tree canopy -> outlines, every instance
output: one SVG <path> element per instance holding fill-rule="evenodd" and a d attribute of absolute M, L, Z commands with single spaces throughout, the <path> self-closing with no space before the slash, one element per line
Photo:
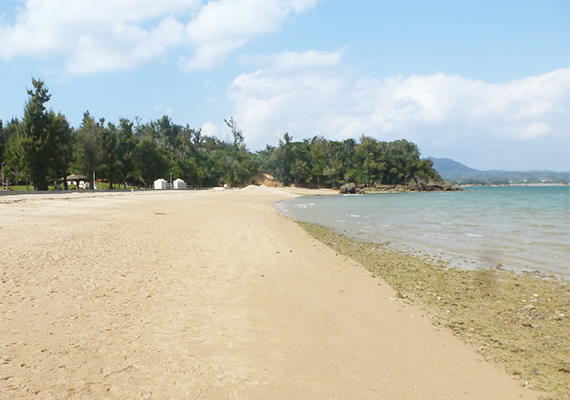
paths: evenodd
<path fill-rule="evenodd" d="M 150 187 L 157 178 L 168 178 L 171 173 L 174 179 L 181 178 L 191 187 L 209 187 L 224 184 L 239 186 L 248 184 L 257 173 L 269 173 L 284 184 L 311 187 L 336 187 L 349 182 L 367 185 L 380 184 L 402 184 L 440 179 L 430 160 L 422 160 L 416 144 L 403 140 L 384 142 L 365 135 L 358 140 L 331 141 L 319 136 L 295 142 L 289 133 L 285 133 L 277 147 L 269 146 L 255 153 L 247 149 L 245 135 L 232 116 L 223 121 L 231 133 L 231 139 L 227 141 L 204 135 L 201 130 L 173 123 L 168 116 L 142 124 L 138 118 L 131 120 L 122 117 L 117 125 L 85 112 L 81 125 L 76 130 L 70 126 L 64 115 L 45 109 L 51 97 L 43 81 L 32 79 L 34 89 L 28 91 L 29 98 L 25 106 L 23 118 L 13 120 L 7 123 L 0 121 L 0 157 L 6 165 L 6 175 L 13 182 L 31 182 L 37 190 L 47 190 L 49 181 L 57 185 L 70 173 L 84 174 L 93 189 L 93 176 L 107 181 L 111 187 L 132 185 Z"/>
<path fill-rule="evenodd" d="M 24 116 L 21 121 L 13 120 L 6 129 L 5 137 L 4 154 L 5 161 L 15 175 L 24 174 L 37 190 L 47 190 L 49 180 L 67 171 L 71 158 L 71 128 L 63 115 L 55 113 L 45 108 L 51 97 L 43 81 L 32 79 L 33 89 L 27 91 L 29 98 L 24 109 Z"/>

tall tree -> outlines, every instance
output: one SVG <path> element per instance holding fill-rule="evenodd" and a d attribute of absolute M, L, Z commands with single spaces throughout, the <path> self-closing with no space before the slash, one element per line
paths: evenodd
<path fill-rule="evenodd" d="M 6 139 L 3 156 L 3 160 L 6 164 L 4 168 L 5 179 L 8 179 L 14 182 L 18 182 L 24 179 L 28 185 L 28 179 L 24 172 L 22 163 L 23 157 L 23 150 L 21 136 L 19 133 L 20 129 L 19 130 L 20 121 L 14 118 L 3 130 L 3 133 Z"/>
<path fill-rule="evenodd" d="M 292 141 L 293 137 L 287 133 L 284 133 L 283 141 L 279 139 L 279 145 L 272 153 L 271 158 L 275 169 L 274 173 L 275 177 L 286 185 L 288 185 L 292 182 L 291 171 L 292 165 L 295 160 L 294 159 L 293 148 L 294 146 Z"/>
<path fill-rule="evenodd" d="M 61 113 L 55 114 L 51 109 L 48 113 L 48 122 L 49 130 L 52 136 L 53 143 L 49 173 L 50 177 L 55 181 L 63 178 L 64 189 L 67 190 L 67 183 L 66 176 L 69 174 L 72 161 L 73 141 L 73 131 L 65 117 Z"/>
<path fill-rule="evenodd" d="M 104 178 L 108 179 L 110 185 L 110 189 L 113 189 L 113 185 L 119 177 L 119 170 L 118 147 L 119 131 L 114 124 L 109 123 L 106 128 L 101 126 L 100 137 L 100 141 L 102 153 L 102 165 L 98 168 Z"/>
<path fill-rule="evenodd" d="M 238 129 L 237 124 L 233 118 L 231 116 L 229 120 L 224 119 L 225 124 L 230 128 L 233 138 L 233 144 L 237 149 L 241 151 L 245 151 L 245 146 L 244 144 L 245 138 L 242 130 Z"/>
<path fill-rule="evenodd" d="M 142 180 L 147 188 L 152 186 L 153 182 L 157 179 L 165 176 L 167 172 L 169 164 L 167 158 L 160 147 L 150 137 L 144 137 L 137 145 L 135 151 L 135 165 L 137 166 L 138 176 L 140 180 Z"/>
<path fill-rule="evenodd" d="M 120 118 L 120 125 L 118 134 L 117 147 L 118 175 L 124 186 L 124 189 L 127 189 L 127 179 L 135 177 L 135 150 L 137 143 L 133 129 L 134 123 L 124 118 Z"/>
<path fill-rule="evenodd" d="M 101 128 L 101 124 L 95 121 L 88 111 L 84 114 L 84 117 L 82 123 L 78 131 L 76 146 L 76 168 L 87 176 L 90 182 L 90 189 L 94 190 L 93 174 L 101 164 L 103 155 L 100 142 Z M 104 120 L 99 121 L 104 123 Z"/>
<path fill-rule="evenodd" d="M 4 125 L 2 120 L 0 118 L 0 162 L 4 163 L 4 152 L 7 140 L 7 138 L 6 134 L 4 130 Z"/>
<path fill-rule="evenodd" d="M 50 158 L 53 153 L 55 143 L 53 139 L 53 133 L 50 134 L 48 117 L 45 104 L 50 100 L 51 96 L 45 86 L 43 81 L 32 78 L 32 81 L 34 89 L 27 91 L 29 98 L 25 106 L 24 116 L 19 128 L 21 151 L 21 164 L 24 170 L 28 175 L 34 187 L 39 190 L 48 190 L 48 174 L 50 163 Z"/>

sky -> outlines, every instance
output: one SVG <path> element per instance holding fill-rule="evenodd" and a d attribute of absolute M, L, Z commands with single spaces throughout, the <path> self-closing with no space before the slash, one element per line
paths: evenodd
<path fill-rule="evenodd" d="M 405 139 L 417 144 L 423 157 L 450 158 L 479 170 L 570 170 L 570 1 L 508 1 L 267 0 L 0 0 L 0 119 L 21 118 L 33 77 L 44 81 L 52 95 L 48 107 L 65 115 L 72 126 L 79 127 L 85 112 L 116 124 L 122 117 L 147 123 L 168 114 L 173 123 L 189 126 L 226 141 L 232 137 L 223 120 L 232 117 L 244 134 L 249 151 L 277 145 L 287 131 L 296 141 L 319 136 L 332 140 L 359 139 L 363 135 L 386 141 Z"/>

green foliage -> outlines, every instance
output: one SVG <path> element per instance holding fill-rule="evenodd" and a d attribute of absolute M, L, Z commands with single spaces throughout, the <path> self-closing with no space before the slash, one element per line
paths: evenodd
<path fill-rule="evenodd" d="M 119 130 L 117 133 L 116 146 L 115 150 L 116 154 L 115 172 L 117 177 L 123 184 L 126 190 L 128 186 L 127 180 L 134 177 L 135 163 L 135 156 L 136 140 L 134 132 L 134 123 L 122 117 L 120 120 Z"/>
<path fill-rule="evenodd" d="M 94 183 L 92 180 L 93 174 L 102 163 L 104 153 L 101 144 L 101 137 L 104 129 L 102 126 L 105 120 L 101 120 L 98 124 L 88 111 L 84 115 L 82 123 L 78 131 L 75 152 L 75 166 L 77 170 L 87 176 L 90 182 L 90 189 L 94 189 Z"/>
<path fill-rule="evenodd" d="M 411 181 L 418 182 L 427 182 L 431 180 L 441 180 L 437 172 L 433 170 L 431 160 L 420 160 L 420 154 L 416 145 L 405 140 L 400 140 L 389 143 L 380 141 L 370 137 L 362 136 L 357 144 L 352 138 L 341 142 L 329 141 L 321 137 L 317 137 L 301 142 L 292 142 L 292 137 L 286 133 L 276 149 L 269 147 L 258 154 L 266 171 L 271 173 L 285 184 L 314 187 L 337 187 L 343 183 L 352 182 L 369 185 L 379 184 L 405 184 Z"/>
<path fill-rule="evenodd" d="M 39 190 L 48 190 L 47 172 L 49 167 L 49 154 L 52 146 L 50 134 L 48 130 L 48 120 L 45 105 L 51 98 L 43 81 L 32 79 L 34 89 L 27 91 L 29 99 L 25 107 L 24 117 L 22 122 L 18 126 L 20 162 L 24 171 L 29 177 L 33 185 Z"/>
<path fill-rule="evenodd" d="M 167 175 L 168 171 L 168 160 L 162 148 L 153 140 L 149 137 L 145 137 L 136 145 L 134 156 L 135 160 L 136 174 L 137 178 L 144 183 L 145 187 L 151 187 L 155 180 Z"/>
<path fill-rule="evenodd" d="M 98 167 L 97 172 L 98 176 L 104 176 L 109 182 L 110 189 L 113 189 L 113 184 L 120 179 L 120 168 L 118 155 L 119 151 L 119 131 L 114 124 L 109 123 L 108 126 L 100 131 L 100 144 L 102 152 L 102 164 Z"/>
<path fill-rule="evenodd" d="M 22 163 L 23 155 L 23 150 L 21 137 L 18 133 L 20 123 L 17 119 L 13 119 L 6 128 L 3 129 L 3 133 L 6 141 L 4 146 L 3 159 L 6 164 L 4 170 L 5 179 L 14 183 L 18 183 L 19 181 L 26 180 L 27 182 L 27 175 L 24 174 Z"/>
<path fill-rule="evenodd" d="M 48 114 L 48 119 L 53 142 L 52 153 L 50 159 L 49 177 L 55 182 L 62 178 L 66 177 L 69 173 L 69 168 L 72 163 L 73 135 L 73 130 L 70 126 L 66 118 L 61 113 L 55 114 L 52 110 Z M 63 180 L 65 188 L 68 182 L 64 179 Z"/>
<path fill-rule="evenodd" d="M 7 176 L 14 181 L 31 180 L 37 188 L 47 189 L 48 180 L 56 180 L 72 172 L 86 175 L 91 187 L 94 173 L 111 189 L 120 183 L 125 189 L 130 185 L 152 187 L 153 181 L 159 178 L 182 178 L 190 187 L 204 187 L 221 185 L 240 186 L 247 184 L 258 172 L 269 173 L 284 184 L 311 187 L 337 187 L 347 182 L 370 185 L 377 184 L 399 184 L 440 179 L 430 160 L 421 160 L 416 144 L 401 140 L 389 143 L 362 136 L 359 143 L 352 138 L 341 142 L 331 141 L 318 136 L 295 143 L 290 133 L 285 133 L 277 147 L 268 146 L 255 154 L 247 150 L 244 134 L 232 117 L 224 121 L 232 135 L 229 141 L 203 135 L 201 131 L 173 123 L 168 116 L 142 125 L 137 117 L 134 121 L 122 118 L 117 126 L 102 119 L 97 120 L 87 111 L 79 128 L 74 131 L 67 122 L 64 116 L 45 109 L 45 103 L 51 99 L 42 81 L 33 80 L 34 90 L 28 92 L 30 98 L 26 105 L 24 119 L 11 121 L 7 126 L 0 120 L 0 147 L 2 159 L 7 165 Z"/>
<path fill-rule="evenodd" d="M 5 128 L 1 128 L 0 143 L 2 150 L 2 159 L 7 165 L 5 172 L 6 176 L 16 182 L 23 179 L 30 180 L 35 188 L 39 190 L 47 190 L 49 180 L 56 180 L 67 173 L 71 160 L 72 129 L 64 116 L 60 113 L 56 114 L 51 110 L 47 110 L 45 105 L 51 97 L 43 81 L 32 78 L 33 89 L 27 91 L 29 98 L 24 109 L 24 118 L 20 121 L 14 120 Z"/>
<path fill-rule="evenodd" d="M 2 120 L 0 118 L 0 162 L 4 163 L 4 153 L 6 145 L 7 139 L 8 139 L 4 129 L 4 124 Z"/>

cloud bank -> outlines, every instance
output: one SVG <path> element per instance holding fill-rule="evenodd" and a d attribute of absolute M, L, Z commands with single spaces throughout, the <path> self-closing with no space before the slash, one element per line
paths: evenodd
<path fill-rule="evenodd" d="M 557 143 L 568 150 L 570 83 L 570 69 L 563 69 L 502 84 L 491 84 L 455 75 L 436 74 L 430 76 L 414 75 L 407 77 L 398 76 L 385 79 L 355 79 L 337 68 L 332 68 L 340 63 L 342 52 L 316 52 L 296 53 L 287 52 L 259 58 L 265 64 L 255 72 L 238 76 L 229 89 L 229 96 L 234 103 L 234 116 L 245 131 L 247 143 L 253 148 L 259 149 L 269 142 L 273 144 L 287 131 L 297 140 L 319 135 L 336 140 L 355 138 L 365 135 L 388 141 L 405 138 L 419 144 L 425 155 L 450 156 L 462 151 L 468 155 L 471 145 L 487 143 L 485 156 L 490 156 L 494 150 L 509 142 L 516 146 L 535 146 L 536 142 Z"/>
<path fill-rule="evenodd" d="M 248 146 L 254 150 L 262 149 L 267 143 L 275 145 L 286 131 L 297 140 L 318 135 L 337 140 L 367 135 L 386 141 L 405 138 L 418 144 L 424 155 L 457 158 L 475 168 L 481 165 L 501 165 L 500 160 L 517 160 L 519 169 L 524 169 L 528 160 L 559 160 L 545 168 L 569 170 L 570 69 L 562 69 L 501 84 L 492 84 L 459 75 L 433 74 L 361 79 L 353 75 L 342 59 L 349 48 L 333 51 L 285 51 L 269 54 L 239 56 L 240 67 L 252 71 L 237 76 L 226 92 L 233 106 L 232 114 L 245 133 Z M 7 61 L 23 58 L 38 60 L 59 70 L 63 76 L 130 70 L 151 63 L 173 62 L 184 72 L 213 69 L 257 37 L 278 31 L 289 16 L 305 12 L 317 5 L 318 0 L 109 0 L 26 0 L 13 21 L 0 24 L 0 59 Z M 202 126 L 205 133 L 220 135 L 224 133 L 224 125 L 208 122 Z"/>
<path fill-rule="evenodd" d="M 189 71 L 210 68 L 223 62 L 231 52 L 247 43 L 252 37 L 276 31 L 280 28 L 282 21 L 291 13 L 301 13 L 316 5 L 317 0 L 288 0 L 284 1 L 266 0 L 223 0 L 209 3 L 203 7 L 197 17 L 188 23 L 186 31 L 192 46 L 196 49 L 194 57 L 188 60 L 181 60 L 181 65 L 184 70 Z"/>
<path fill-rule="evenodd" d="M 0 58 L 7 60 L 23 57 L 44 59 L 59 58 L 63 60 L 64 72 L 75 75 L 131 69 L 162 57 L 171 49 L 181 49 L 187 54 L 178 60 L 180 67 L 186 71 L 212 68 L 222 62 L 234 51 L 244 45 L 255 36 L 278 30 L 283 20 L 292 13 L 300 13 L 316 5 L 317 0 L 226 0 L 210 1 L 204 4 L 201 0 L 82 0 L 27 0 L 24 8 L 17 15 L 14 23 L 0 25 Z"/>

